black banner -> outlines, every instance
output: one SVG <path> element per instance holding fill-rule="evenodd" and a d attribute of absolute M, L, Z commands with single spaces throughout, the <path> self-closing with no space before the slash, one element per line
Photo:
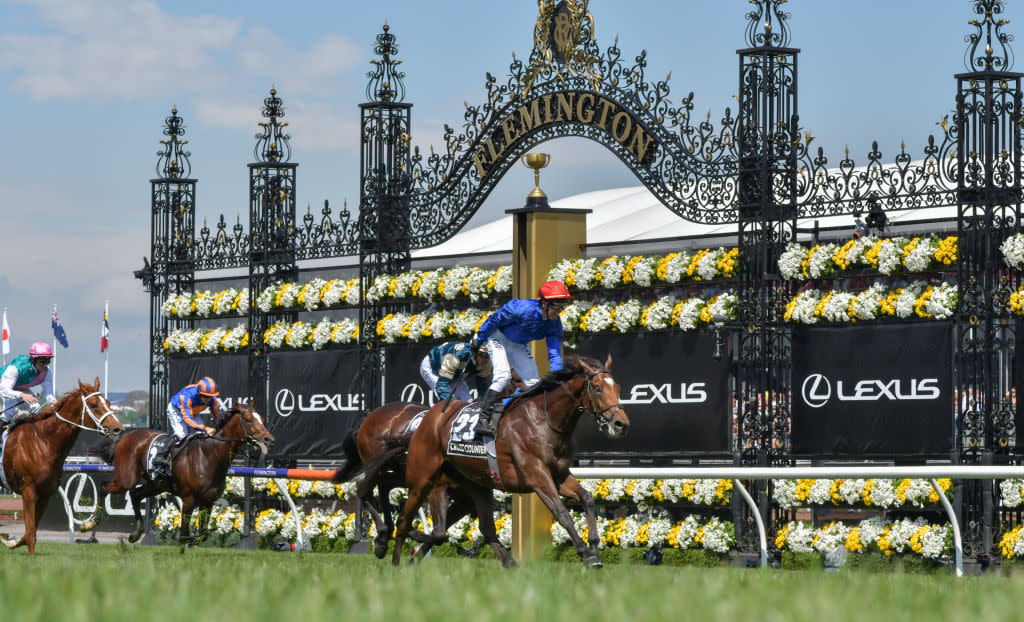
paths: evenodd
<path fill-rule="evenodd" d="M 270 457 L 289 459 L 337 459 L 340 455 L 342 442 L 346 434 L 360 423 L 362 415 L 360 387 L 358 383 L 359 353 L 355 347 L 322 351 L 275 352 L 270 355 L 270 387 L 266 418 L 269 429 L 276 441 Z"/>
<path fill-rule="evenodd" d="M 610 439 L 598 430 L 592 418 L 586 416 L 580 420 L 576 433 L 578 458 L 619 453 L 638 458 L 653 454 L 668 455 L 730 452 L 729 363 L 728 356 L 714 360 L 714 334 L 702 333 L 671 333 L 656 335 L 593 335 L 580 337 L 575 351 L 604 361 L 609 353 L 613 359 L 611 370 L 621 389 L 620 398 L 631 424 L 627 435 L 619 439 Z"/>
<path fill-rule="evenodd" d="M 1024 395 L 1024 362 L 1024 321 L 1018 320 L 1015 325 L 1015 343 L 1014 362 L 1012 367 L 1013 379 L 1011 384 L 1014 393 L 1009 398 L 1015 408 L 1016 448 L 1024 448 L 1024 398 L 1020 397 Z"/>
<path fill-rule="evenodd" d="M 953 445 L 952 324 L 943 322 L 920 322 L 904 324 L 844 327 L 818 327 L 798 326 L 793 329 L 792 446 L 794 454 L 840 457 L 887 457 L 891 456 L 948 457 Z"/>
<path fill-rule="evenodd" d="M 211 355 L 182 358 L 169 357 L 168 362 L 169 395 L 173 395 L 186 386 L 198 382 L 203 376 L 209 376 L 217 383 L 221 400 L 226 408 L 231 408 L 236 400 L 247 403 L 254 397 L 258 389 L 250 387 L 247 355 Z"/>

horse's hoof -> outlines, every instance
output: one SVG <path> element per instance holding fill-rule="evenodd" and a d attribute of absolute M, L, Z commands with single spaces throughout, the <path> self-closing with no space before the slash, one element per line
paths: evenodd
<path fill-rule="evenodd" d="M 141 530 L 139 530 L 128 536 L 128 543 L 136 543 L 142 536 L 144 532 Z"/>
<path fill-rule="evenodd" d="M 596 555 L 592 555 L 587 557 L 582 560 L 585 568 L 602 568 L 603 564 L 600 559 L 600 557 Z"/>
<path fill-rule="evenodd" d="M 387 553 L 387 542 L 375 541 L 374 546 L 374 555 L 379 559 L 383 559 Z"/>
<path fill-rule="evenodd" d="M 509 569 L 516 567 L 517 564 L 515 560 L 510 555 L 507 560 L 503 562 L 503 567 Z"/>

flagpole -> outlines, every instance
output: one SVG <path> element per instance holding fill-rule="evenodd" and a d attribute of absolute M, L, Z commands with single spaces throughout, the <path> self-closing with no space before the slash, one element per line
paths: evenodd
<path fill-rule="evenodd" d="M 108 379 L 109 357 L 109 347 L 105 350 L 104 375 L 104 397 L 108 399 L 109 386 Z M 104 322 L 105 327 L 108 320 L 109 300 L 105 301 Z"/>
<path fill-rule="evenodd" d="M 60 393 L 57 387 L 56 374 L 56 363 L 57 343 L 56 334 L 54 334 L 52 352 L 53 354 L 51 372 L 51 379 L 53 390 L 55 395 L 59 395 Z M 57 311 L 57 304 L 53 304 L 53 312 L 56 317 Z"/>

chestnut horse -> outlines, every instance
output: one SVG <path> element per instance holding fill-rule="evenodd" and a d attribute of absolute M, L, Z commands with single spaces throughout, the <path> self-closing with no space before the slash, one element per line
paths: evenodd
<path fill-rule="evenodd" d="M 491 489 L 498 487 L 505 491 L 519 493 L 536 492 L 558 522 L 568 533 L 585 566 L 600 567 L 599 544 L 593 498 L 569 472 L 574 452 L 572 435 L 582 414 L 587 413 L 594 417 L 599 427 L 611 438 L 621 437 L 628 430 L 629 420 L 619 401 L 619 386 L 610 373 L 611 356 L 603 365 L 596 359 L 571 354 L 565 357 L 563 369 L 550 374 L 512 402 L 499 422 L 495 447 L 499 482 L 492 478 L 486 458 L 447 455 L 453 420 L 464 404 L 444 410 L 439 403 L 429 411 L 409 442 L 406 472 L 409 495 L 398 522 L 393 563 L 398 566 L 402 546 L 412 527 L 412 519 L 424 499 L 446 475 L 471 497 L 479 518 L 480 531 L 505 567 L 516 564 L 498 540 L 494 523 Z M 568 510 L 560 498 L 559 494 L 579 500 L 585 508 L 589 530 L 588 543 L 584 543 L 575 528 Z M 443 515 L 434 521 L 444 522 Z"/>
<path fill-rule="evenodd" d="M 426 405 L 408 402 L 389 402 L 371 411 L 355 433 L 344 440 L 342 448 L 344 453 L 342 465 L 335 473 L 332 481 L 338 484 L 347 481 L 362 473 L 374 472 L 375 476 L 364 478 L 357 488 L 357 494 L 374 521 L 377 533 L 374 542 L 374 553 L 379 559 L 384 557 L 394 526 L 389 497 L 392 489 L 405 486 L 405 453 L 414 430 L 409 427 L 417 415 L 429 409 Z M 411 532 L 410 536 L 425 545 L 417 551 L 419 558 L 424 557 L 434 544 L 442 542 L 448 526 L 473 510 L 471 498 L 461 492 L 447 478 L 442 478 L 441 484 L 431 492 L 429 502 L 434 523 L 433 538 L 419 532 Z M 523 381 L 513 369 L 509 382 L 500 394 L 502 398 L 511 396 L 525 388 Z M 373 503 L 373 490 L 377 488 L 379 508 Z M 452 506 L 446 506 L 450 494 L 453 501 Z M 452 407 L 463 402 L 454 401 Z"/>
<path fill-rule="evenodd" d="M 336 472 L 332 481 L 339 483 L 347 481 L 361 473 L 364 464 L 375 473 L 372 477 L 368 475 L 358 486 L 357 495 L 370 514 L 377 531 L 374 541 L 374 553 L 379 559 L 384 557 L 394 526 L 389 497 L 392 489 L 405 486 L 405 450 L 413 432 L 408 428 L 417 415 L 428 409 L 423 404 L 404 402 L 389 402 L 371 411 L 354 435 L 348 436 L 343 443 L 344 463 Z M 437 522 L 437 516 L 447 514 L 458 520 L 472 509 L 469 497 L 458 493 L 457 488 L 449 486 L 439 486 L 430 493 L 431 514 L 435 519 L 435 534 L 443 536 L 447 526 Z M 424 557 L 435 541 L 420 540 L 426 544 L 418 553 Z M 447 502 L 449 492 L 453 493 L 454 504 L 446 510 L 441 509 Z M 374 488 L 378 492 L 376 505 L 373 496 Z"/>
<path fill-rule="evenodd" d="M 2 468 L 7 481 L 14 492 L 21 494 L 23 499 L 25 534 L 16 542 L 0 538 L 0 542 L 12 549 L 26 544 L 29 555 L 34 555 L 37 527 L 51 497 L 58 489 L 64 463 L 82 429 L 92 430 L 117 440 L 123 432 L 122 425 L 112 410 L 109 401 L 99 392 L 100 382 L 98 376 L 91 386 L 78 381 L 78 388 L 64 395 L 56 402 L 43 407 L 39 414 L 29 418 L 10 431 L 4 452 Z"/>
<path fill-rule="evenodd" d="M 236 403 L 230 411 L 222 416 L 212 437 L 199 435 L 188 443 L 174 459 L 171 466 L 172 474 L 169 491 L 182 499 L 182 510 L 179 537 L 182 552 L 189 541 L 189 532 L 192 513 L 197 509 L 210 509 L 215 501 L 221 497 L 225 486 L 228 468 L 242 443 L 257 445 L 265 455 L 275 439 L 266 429 L 259 413 L 248 404 Z M 140 429 L 128 433 L 117 443 L 103 439 L 89 448 L 89 452 L 100 457 L 106 462 L 115 466 L 114 477 L 99 493 L 102 501 L 108 494 L 129 493 L 137 522 L 136 530 L 128 539 L 134 543 L 144 534 L 145 526 L 141 512 L 142 501 L 167 490 L 167 479 L 153 481 L 146 475 L 147 455 L 152 439 L 164 432 L 150 429 Z M 83 532 L 95 528 L 95 522 L 82 525 Z"/>

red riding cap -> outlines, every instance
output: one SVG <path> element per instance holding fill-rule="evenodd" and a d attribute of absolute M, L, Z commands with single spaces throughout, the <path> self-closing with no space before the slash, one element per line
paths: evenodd
<path fill-rule="evenodd" d="M 542 300 L 571 300 L 572 296 L 569 292 L 565 284 L 560 281 L 551 280 L 545 283 L 539 288 L 538 297 Z"/>

